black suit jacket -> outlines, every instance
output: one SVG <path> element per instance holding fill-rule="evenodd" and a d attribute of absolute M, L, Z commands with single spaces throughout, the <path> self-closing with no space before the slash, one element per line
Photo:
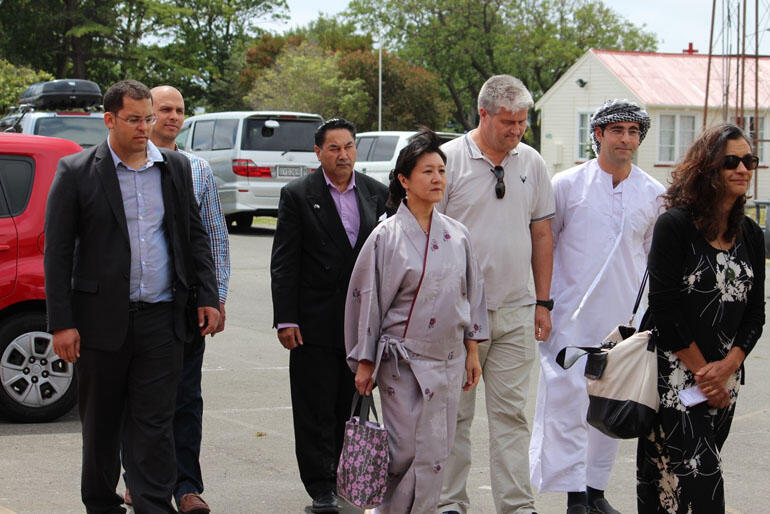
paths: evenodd
<path fill-rule="evenodd" d="M 131 251 L 124 207 L 116 170 L 106 141 L 100 145 L 61 159 L 48 196 L 45 225 L 45 251 L 44 260 L 49 331 L 77 327 L 83 346 L 114 351 L 123 344 L 127 332 Z M 172 279 L 175 333 L 179 339 L 189 342 L 197 329 L 190 318 L 188 304 L 192 290 L 197 291 L 197 306 L 218 307 L 215 274 L 207 235 L 194 199 L 189 160 L 177 152 L 160 149 L 165 160 L 160 164 L 165 228 L 171 256 L 173 272 Z"/>
<path fill-rule="evenodd" d="M 305 344 L 320 345 L 344 349 L 344 314 L 347 291 L 352 270 L 361 247 L 385 210 L 388 189 L 378 181 L 355 171 L 355 180 L 360 220 L 358 239 L 353 248 L 350 244 L 320 167 L 316 172 L 291 182 L 282 189 L 278 211 L 278 220 L 272 249 L 271 268 L 271 283 L 275 326 L 279 323 L 298 323 Z"/>

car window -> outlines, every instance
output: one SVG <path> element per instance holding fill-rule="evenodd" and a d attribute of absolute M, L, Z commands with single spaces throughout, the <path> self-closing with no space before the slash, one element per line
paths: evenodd
<path fill-rule="evenodd" d="M 212 149 L 212 141 L 214 126 L 214 120 L 196 121 L 193 132 L 192 147 L 192 151 L 197 151 L 202 150 L 204 151 Z"/>
<path fill-rule="evenodd" d="M 218 119 L 215 123 L 213 137 L 213 150 L 230 149 L 235 146 L 235 141 L 238 124 L 239 119 Z"/>
<path fill-rule="evenodd" d="M 361 161 L 369 161 L 368 156 L 374 142 L 376 138 L 372 137 L 359 137 L 356 145 L 358 160 Z"/>
<path fill-rule="evenodd" d="M 3 200 L 0 206 L 0 216 L 4 217 L 11 216 L 16 216 L 22 213 L 26 207 L 29 200 L 33 184 L 34 168 L 34 162 L 31 158 L 23 156 L 14 156 L 4 155 L 0 157 L 0 182 L 2 182 Z M 4 201 L 7 197 L 7 203 Z"/>
<path fill-rule="evenodd" d="M 278 122 L 279 126 L 274 128 L 265 125 L 266 119 L 245 118 L 241 146 L 242 150 L 283 151 L 294 151 L 313 152 L 314 144 L 314 132 L 321 123 L 321 120 L 295 120 L 279 119 L 274 121 Z"/>
<path fill-rule="evenodd" d="M 42 117 L 37 120 L 34 128 L 33 133 L 44 136 L 57 137 L 73 141 L 84 147 L 94 146 L 101 143 L 107 138 L 108 130 L 101 116 L 59 116 L 55 117 Z"/>
<path fill-rule="evenodd" d="M 369 157 L 368 161 L 389 161 L 393 157 L 399 137 L 397 136 L 379 136 Z"/>
<path fill-rule="evenodd" d="M 182 150 L 186 150 L 186 141 L 190 128 L 189 124 L 188 126 L 182 128 L 175 140 L 177 147 Z"/>
<path fill-rule="evenodd" d="M 4 118 L 0 119 L 0 131 L 4 131 L 14 125 L 19 117 L 18 115 L 12 115 Z"/>

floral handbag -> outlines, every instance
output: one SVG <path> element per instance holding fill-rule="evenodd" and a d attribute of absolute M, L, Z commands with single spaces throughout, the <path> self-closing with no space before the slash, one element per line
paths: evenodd
<path fill-rule="evenodd" d="M 388 444 L 388 434 L 386 428 L 379 423 L 372 396 L 360 396 L 357 391 L 353 397 L 350 420 L 346 422 L 343 446 L 337 471 L 337 494 L 350 503 L 362 509 L 375 508 L 383 502 L 387 481 L 387 475 L 390 459 Z M 375 421 L 368 421 L 369 409 L 373 413 Z M 360 416 L 353 416 L 360 401 Z"/>

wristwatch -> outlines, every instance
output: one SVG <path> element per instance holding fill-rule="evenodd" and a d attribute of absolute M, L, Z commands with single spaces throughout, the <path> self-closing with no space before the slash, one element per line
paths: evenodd
<path fill-rule="evenodd" d="M 554 306 L 554 301 L 552 298 L 548 300 L 536 300 L 536 305 L 545 307 L 547 310 L 552 311 L 552 310 Z"/>

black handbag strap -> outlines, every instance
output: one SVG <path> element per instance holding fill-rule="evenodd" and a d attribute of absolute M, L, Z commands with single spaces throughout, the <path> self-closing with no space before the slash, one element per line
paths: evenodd
<path fill-rule="evenodd" d="M 369 412 L 371 411 L 375 420 L 379 423 L 377 412 L 374 404 L 372 395 L 368 395 L 362 396 L 357 390 L 353 396 L 350 416 L 351 420 L 353 418 L 357 407 L 360 404 L 359 418 L 363 424 L 369 420 Z"/>
<path fill-rule="evenodd" d="M 601 353 L 604 349 L 601 347 L 590 347 L 570 346 L 566 346 L 559 351 L 555 360 L 563 369 L 569 369 L 578 359 L 587 354 L 592 354 Z M 568 348 L 573 348 L 577 350 L 581 350 L 581 352 L 577 352 L 565 361 L 566 356 L 566 352 Z"/>
<path fill-rule="evenodd" d="M 602 352 L 607 347 L 593 347 L 567 346 L 559 351 L 555 360 L 563 369 L 569 369 L 578 359 L 587 354 L 593 354 Z M 649 272 L 646 267 L 637 295 L 634 305 L 631 317 L 628 324 L 629 327 L 633 327 L 633 321 L 638 310 L 648 278 Z M 566 360 L 566 352 L 568 348 L 573 348 L 580 351 L 582 352 L 576 353 Z M 630 334 L 624 337 L 630 336 Z"/>
<path fill-rule="evenodd" d="M 649 272 L 648 268 L 645 268 L 645 270 L 642 281 L 639 288 L 633 309 L 631 317 L 628 324 L 629 326 L 633 326 L 633 322 L 636 314 L 638 310 L 648 278 Z"/>

